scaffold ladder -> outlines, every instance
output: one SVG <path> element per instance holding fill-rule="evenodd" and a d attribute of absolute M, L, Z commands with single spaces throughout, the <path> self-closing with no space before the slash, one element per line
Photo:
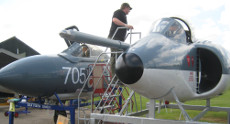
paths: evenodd
<path fill-rule="evenodd" d="M 117 84 L 121 81 L 118 80 L 114 81 L 114 79 L 116 76 L 115 74 L 111 80 L 111 78 L 110 76 L 111 81 L 107 81 L 104 74 L 107 68 L 107 71 L 111 74 L 110 70 L 108 69 L 110 60 L 107 61 L 106 65 L 103 66 L 105 67 L 103 70 L 100 77 L 93 77 L 91 76 L 95 68 L 99 64 L 98 61 L 100 57 L 104 54 L 110 54 L 112 53 L 117 55 L 119 53 L 123 53 L 121 52 L 107 52 L 108 47 L 107 49 L 106 47 L 105 51 L 100 54 L 97 58 L 95 62 L 92 66 L 92 70 L 89 73 L 89 75 L 85 81 L 81 90 L 80 91 L 78 98 L 79 99 L 89 79 L 94 78 L 98 78 L 94 86 L 94 89 L 91 96 L 91 101 L 93 104 L 95 93 L 100 94 L 104 94 L 102 95 L 101 95 L 101 99 L 98 105 L 95 109 L 94 112 L 99 109 L 100 109 L 100 113 L 101 112 L 106 109 L 107 111 L 105 112 L 109 113 L 113 113 L 117 110 L 119 113 L 122 108 L 122 100 L 126 102 L 125 98 L 122 93 L 125 88 L 126 93 L 129 95 L 128 91 L 125 86 L 120 86 Z M 80 120 L 84 120 L 84 122 L 85 122 L 91 119 L 87 118 L 86 117 L 84 114 L 84 118 L 80 118 L 80 111 L 85 109 L 81 109 L 79 106 L 78 113 L 78 123 L 80 123 Z M 127 34 L 126 39 L 130 34 L 130 43 L 131 45 L 132 35 L 133 34 L 139 34 L 139 38 L 141 38 L 141 33 L 139 32 L 132 32 L 132 30 L 129 31 L 131 32 Z M 104 80 L 107 84 L 106 90 L 103 89 L 106 87 L 101 88 L 97 88 L 101 81 L 104 82 Z M 124 27 L 118 27 L 114 34 L 116 34 L 118 30 L 123 29 L 128 29 Z M 93 105 L 92 103 L 91 106 L 92 113 L 93 111 Z M 99 106 L 102 102 L 103 103 L 102 106 L 99 107 Z M 131 98 L 131 105 L 132 103 L 133 102 Z M 113 35 L 112 40 L 113 38 L 116 35 Z"/>

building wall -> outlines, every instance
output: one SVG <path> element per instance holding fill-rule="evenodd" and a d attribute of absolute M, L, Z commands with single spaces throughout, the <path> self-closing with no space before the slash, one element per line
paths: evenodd
<path fill-rule="evenodd" d="M 13 37 L 0 43 L 0 48 L 6 49 L 7 50 L 13 53 L 18 54 L 25 54 L 26 58 L 28 56 L 36 55 L 38 55 L 41 53 L 39 53 L 35 50 L 33 49 L 29 46 L 17 38 L 15 37 Z"/>

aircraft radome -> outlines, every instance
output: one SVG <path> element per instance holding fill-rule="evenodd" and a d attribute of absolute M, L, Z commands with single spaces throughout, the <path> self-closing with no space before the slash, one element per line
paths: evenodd
<path fill-rule="evenodd" d="M 178 98 L 182 101 L 197 99 L 204 99 L 211 98 L 223 93 L 227 89 L 229 88 L 230 80 L 230 64 L 229 53 L 223 48 L 208 41 L 192 41 L 191 31 L 189 25 L 182 19 L 175 17 L 168 18 L 162 18 L 154 23 L 149 34 L 131 45 L 118 41 L 111 40 L 72 30 L 64 30 L 60 33 L 61 37 L 65 38 L 71 41 L 79 42 L 115 48 L 121 49 L 125 52 L 120 55 L 116 62 L 116 74 L 122 82 L 138 93 L 148 98 L 153 99 L 164 98 L 169 101 L 174 101 L 174 98 L 171 92 L 173 90 Z"/>

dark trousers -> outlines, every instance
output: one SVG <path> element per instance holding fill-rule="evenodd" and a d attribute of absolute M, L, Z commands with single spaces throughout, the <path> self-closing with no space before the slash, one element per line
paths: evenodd
<path fill-rule="evenodd" d="M 112 76 L 116 75 L 115 74 L 115 67 L 116 59 L 122 54 L 120 53 L 111 53 L 110 64 Z M 111 52 L 115 52 L 120 51 L 114 48 L 110 48 L 111 50 Z"/>
<path fill-rule="evenodd" d="M 115 67 L 116 59 L 122 54 L 120 53 L 111 53 L 110 61 L 110 65 L 112 76 L 112 78 L 115 74 Z M 119 40 L 124 42 L 124 38 L 115 37 L 112 39 L 116 40 Z M 111 52 L 118 52 L 119 50 L 115 48 L 110 48 Z M 116 78 L 113 80 L 115 81 L 118 79 Z M 111 39 L 110 37 L 107 38 Z"/>

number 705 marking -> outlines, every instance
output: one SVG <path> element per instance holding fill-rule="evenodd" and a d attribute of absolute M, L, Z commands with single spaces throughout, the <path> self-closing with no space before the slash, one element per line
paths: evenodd
<path fill-rule="evenodd" d="M 86 74 L 86 68 L 80 68 L 80 72 L 79 69 L 76 67 L 72 67 L 74 68 L 68 67 L 62 67 L 62 69 L 67 70 L 66 76 L 64 82 L 64 84 L 68 84 L 67 83 L 69 76 L 71 76 L 72 82 L 73 84 L 77 84 L 78 82 L 81 84 L 83 84 L 85 80 L 87 75 Z M 80 82 L 79 81 L 80 79 Z"/>

